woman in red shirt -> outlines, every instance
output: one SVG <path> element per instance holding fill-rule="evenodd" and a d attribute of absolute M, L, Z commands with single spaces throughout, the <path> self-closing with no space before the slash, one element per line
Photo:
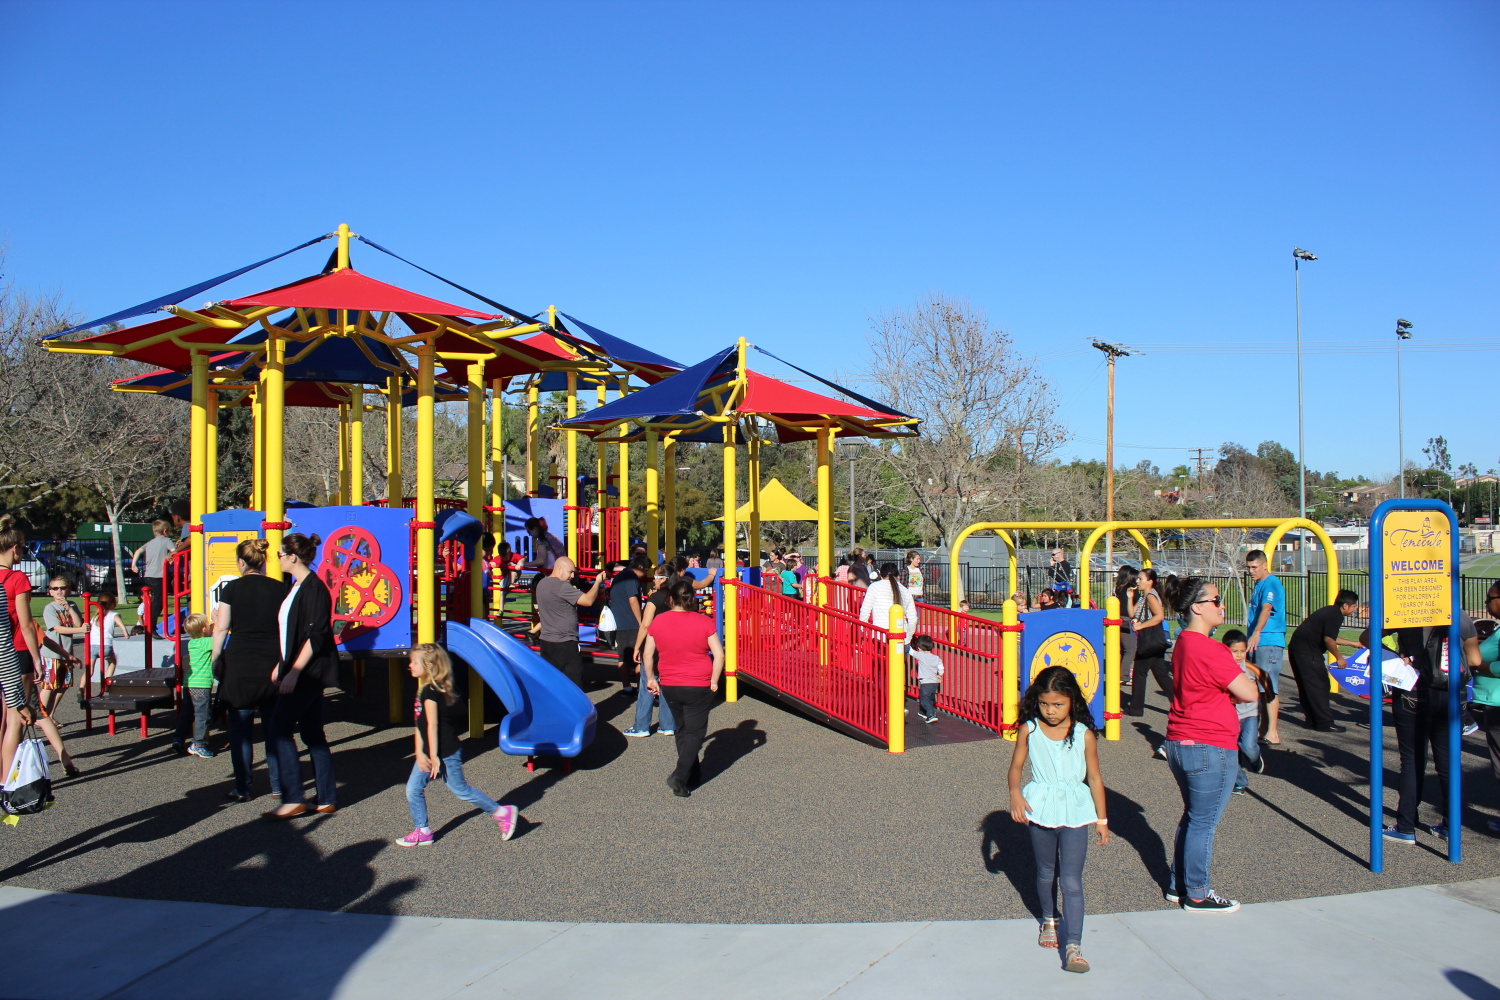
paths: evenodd
<path fill-rule="evenodd" d="M 1163 599 L 1186 622 L 1172 653 L 1173 688 L 1165 742 L 1167 758 L 1186 806 L 1176 831 L 1167 900 L 1195 912 L 1235 912 L 1240 904 L 1215 893 L 1208 884 L 1216 825 L 1231 796 L 1238 767 L 1238 721 L 1233 702 L 1254 702 L 1258 694 L 1255 684 L 1241 670 L 1226 646 L 1211 639 L 1213 630 L 1224 622 L 1223 602 L 1217 587 L 1203 578 L 1169 576 L 1164 587 Z"/>
<path fill-rule="evenodd" d="M 699 753 L 724 664 L 723 650 L 713 619 L 697 612 L 693 580 L 681 577 L 670 586 L 670 606 L 668 612 L 654 616 L 646 630 L 645 655 L 641 662 L 646 674 L 646 686 L 651 694 L 661 694 L 675 722 L 675 738 L 679 761 L 666 783 L 678 797 L 688 797 L 699 778 Z"/>

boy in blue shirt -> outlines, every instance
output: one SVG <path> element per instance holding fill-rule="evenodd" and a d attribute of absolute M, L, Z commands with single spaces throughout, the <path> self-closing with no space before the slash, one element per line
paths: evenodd
<path fill-rule="evenodd" d="M 1248 626 L 1247 657 L 1258 669 L 1263 679 L 1267 722 L 1265 742 L 1279 746 L 1279 682 L 1286 649 L 1285 589 L 1279 579 L 1270 572 L 1266 554 L 1257 548 L 1246 555 L 1246 568 L 1255 584 L 1251 597 Z"/>

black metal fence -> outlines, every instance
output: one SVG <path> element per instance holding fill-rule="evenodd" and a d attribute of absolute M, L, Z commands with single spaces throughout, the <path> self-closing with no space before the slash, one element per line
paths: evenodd
<path fill-rule="evenodd" d="M 68 580 L 76 592 L 115 589 L 113 542 L 109 539 L 30 540 L 27 545 L 27 556 L 16 568 L 30 575 L 34 591 L 43 592 L 50 577 L 61 576 Z M 130 566 L 133 547 L 122 545 L 123 574 L 127 591 L 134 594 L 136 578 Z"/>

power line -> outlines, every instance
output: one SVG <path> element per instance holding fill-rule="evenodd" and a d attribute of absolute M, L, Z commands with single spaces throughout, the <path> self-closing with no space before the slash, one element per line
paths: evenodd
<path fill-rule="evenodd" d="M 1200 483 L 1204 481 L 1205 475 L 1205 471 L 1204 467 L 1213 449 L 1199 448 L 1189 449 L 1194 452 L 1193 459 L 1197 467 L 1197 478 Z"/>

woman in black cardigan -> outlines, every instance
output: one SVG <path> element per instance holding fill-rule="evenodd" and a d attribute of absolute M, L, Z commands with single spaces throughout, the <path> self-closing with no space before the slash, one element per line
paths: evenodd
<path fill-rule="evenodd" d="M 295 735 L 299 732 L 313 762 L 318 799 L 316 812 L 335 812 L 336 788 L 331 752 L 323 730 L 323 690 L 337 681 L 337 655 L 331 626 L 332 598 L 326 586 L 309 568 L 322 539 L 293 532 L 284 538 L 279 556 L 282 572 L 292 578 L 291 587 L 279 610 L 282 658 L 271 678 L 278 691 L 271 717 L 271 738 L 278 762 L 278 773 L 283 805 L 262 815 L 268 820 L 285 820 L 307 813 Z"/>

